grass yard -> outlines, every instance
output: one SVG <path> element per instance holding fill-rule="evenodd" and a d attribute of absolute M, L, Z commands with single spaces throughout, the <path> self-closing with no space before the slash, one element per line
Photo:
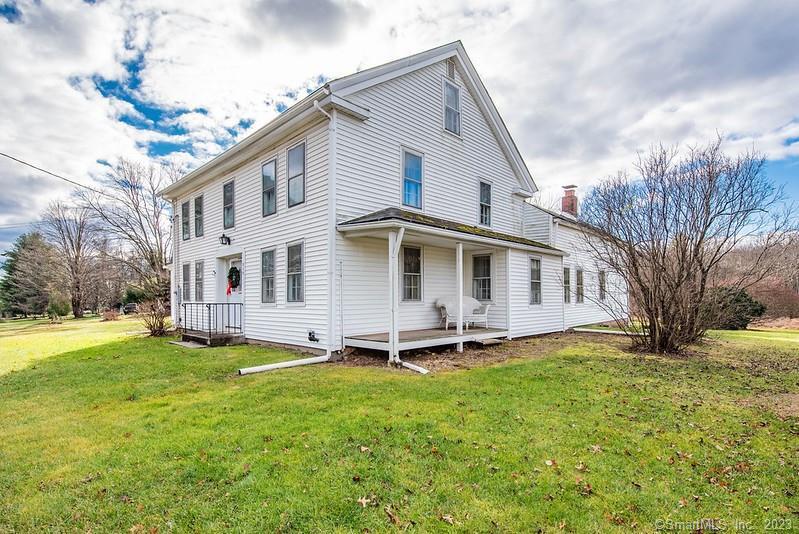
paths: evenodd
<path fill-rule="evenodd" d="M 496 365 L 422 375 L 383 368 L 325 364 L 244 377 L 234 376 L 236 368 L 295 358 L 295 354 L 253 346 L 192 350 L 125 333 L 141 329 L 133 320 L 108 323 L 85 319 L 52 326 L 41 323 L 0 324 L 0 531 L 342 531 L 379 531 L 412 527 L 420 531 L 543 531 L 654 530 L 707 518 L 731 529 L 736 520 L 756 530 L 799 528 L 799 421 L 793 412 L 799 392 L 799 332 L 716 333 L 689 358 L 640 357 L 623 351 L 618 336 L 568 335 L 511 342 L 514 358 Z"/>

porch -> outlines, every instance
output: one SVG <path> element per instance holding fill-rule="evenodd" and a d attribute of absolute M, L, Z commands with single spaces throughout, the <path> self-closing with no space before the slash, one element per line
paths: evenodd
<path fill-rule="evenodd" d="M 504 328 L 472 327 L 459 333 L 457 329 L 432 328 L 398 331 L 398 351 L 410 350 L 428 347 L 477 341 L 488 339 L 507 337 L 509 332 Z M 345 338 L 345 345 L 353 347 L 389 351 L 390 335 L 389 331 L 372 334 L 351 336 Z"/>

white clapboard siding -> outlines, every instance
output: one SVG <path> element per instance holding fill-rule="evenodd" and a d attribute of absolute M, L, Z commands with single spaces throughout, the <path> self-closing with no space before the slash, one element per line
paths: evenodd
<path fill-rule="evenodd" d="M 563 327 L 562 287 L 559 274 L 561 267 L 561 258 L 556 256 L 532 254 L 522 251 L 514 250 L 511 254 L 511 274 L 512 278 L 511 295 L 511 336 L 516 337 L 561 331 Z M 541 277 L 542 295 L 541 304 L 530 305 L 530 258 L 536 258 L 541 260 Z"/>
<path fill-rule="evenodd" d="M 609 295 L 604 303 L 599 301 L 597 262 L 585 240 L 584 233 L 578 230 L 562 224 L 557 226 L 557 233 L 555 237 L 555 246 L 569 253 L 568 257 L 563 260 L 564 266 L 571 268 L 571 302 L 565 305 L 566 328 L 611 320 L 620 313 L 626 315 L 626 300 L 623 293 L 619 294 L 619 278 L 608 271 L 607 275 L 607 289 L 609 293 L 613 288 L 616 292 L 615 296 Z M 583 270 L 584 284 L 584 303 L 576 303 L 576 271 L 578 267 Z M 608 309 L 609 305 L 614 304 L 620 300 L 623 304 L 623 309 L 612 312 Z M 562 281 L 562 272 L 560 276 Z"/>
<path fill-rule="evenodd" d="M 551 244 L 550 242 L 551 238 L 550 231 L 552 223 L 551 216 L 547 213 L 533 206 L 526 202 L 523 202 L 521 219 L 523 224 L 523 236 L 527 238 L 547 244 Z"/>
<path fill-rule="evenodd" d="M 521 230 L 518 214 L 512 204 L 512 191 L 520 185 L 489 126 L 473 98 L 461 82 L 462 138 L 455 137 L 443 129 L 443 81 L 446 65 L 441 62 L 349 95 L 348 99 L 370 109 L 370 118 L 363 122 L 342 116 L 337 133 L 337 217 L 340 221 L 392 206 L 401 206 L 401 148 L 405 147 L 424 153 L 423 204 L 424 213 L 473 225 L 479 224 L 478 195 L 480 178 L 492 182 L 492 228 L 497 231 L 520 234 Z"/>
<path fill-rule="evenodd" d="M 289 139 L 264 151 L 261 156 L 244 164 L 233 172 L 182 198 L 177 203 L 178 214 L 182 201 L 204 195 L 204 236 L 199 238 L 194 235 L 193 206 L 192 202 L 191 240 L 178 242 L 179 263 L 191 263 L 193 276 L 195 261 L 204 261 L 204 302 L 225 302 L 225 272 L 216 272 L 216 257 L 241 252 L 243 261 L 242 280 L 246 337 L 259 340 L 323 347 L 327 342 L 327 315 L 328 289 L 327 276 L 328 234 L 327 202 L 328 136 L 327 122 L 321 122 L 294 135 Z M 304 139 L 306 143 L 306 200 L 303 205 L 287 208 L 287 149 Z M 296 241 L 304 241 L 305 283 L 305 304 L 286 303 L 286 245 Z M 264 218 L 261 211 L 261 164 L 277 156 L 277 214 Z M 276 304 L 261 304 L 260 251 L 269 248 L 276 248 Z M 235 228 L 223 230 L 222 213 L 222 188 L 231 178 L 235 181 Z M 223 232 L 233 240 L 230 246 L 219 245 L 219 237 Z M 308 330 L 313 330 L 320 339 L 318 343 L 308 342 Z M 183 272 L 177 264 L 178 276 Z"/>

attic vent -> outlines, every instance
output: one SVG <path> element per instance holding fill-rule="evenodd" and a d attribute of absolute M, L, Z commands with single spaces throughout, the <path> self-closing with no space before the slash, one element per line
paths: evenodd
<path fill-rule="evenodd" d="M 447 76 L 452 79 L 454 80 L 455 78 L 455 62 L 453 58 L 448 58 L 446 63 L 447 67 Z"/>

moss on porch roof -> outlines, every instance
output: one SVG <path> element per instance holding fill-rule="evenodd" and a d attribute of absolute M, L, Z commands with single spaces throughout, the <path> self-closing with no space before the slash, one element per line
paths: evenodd
<path fill-rule="evenodd" d="M 536 241 L 479 227 L 430 216 L 411 211 L 398 208 L 387 208 L 343 222 L 338 226 L 347 226 L 393 220 L 402 221 L 482 237 L 500 240 L 561 253 L 561 250 L 546 244 Z"/>

